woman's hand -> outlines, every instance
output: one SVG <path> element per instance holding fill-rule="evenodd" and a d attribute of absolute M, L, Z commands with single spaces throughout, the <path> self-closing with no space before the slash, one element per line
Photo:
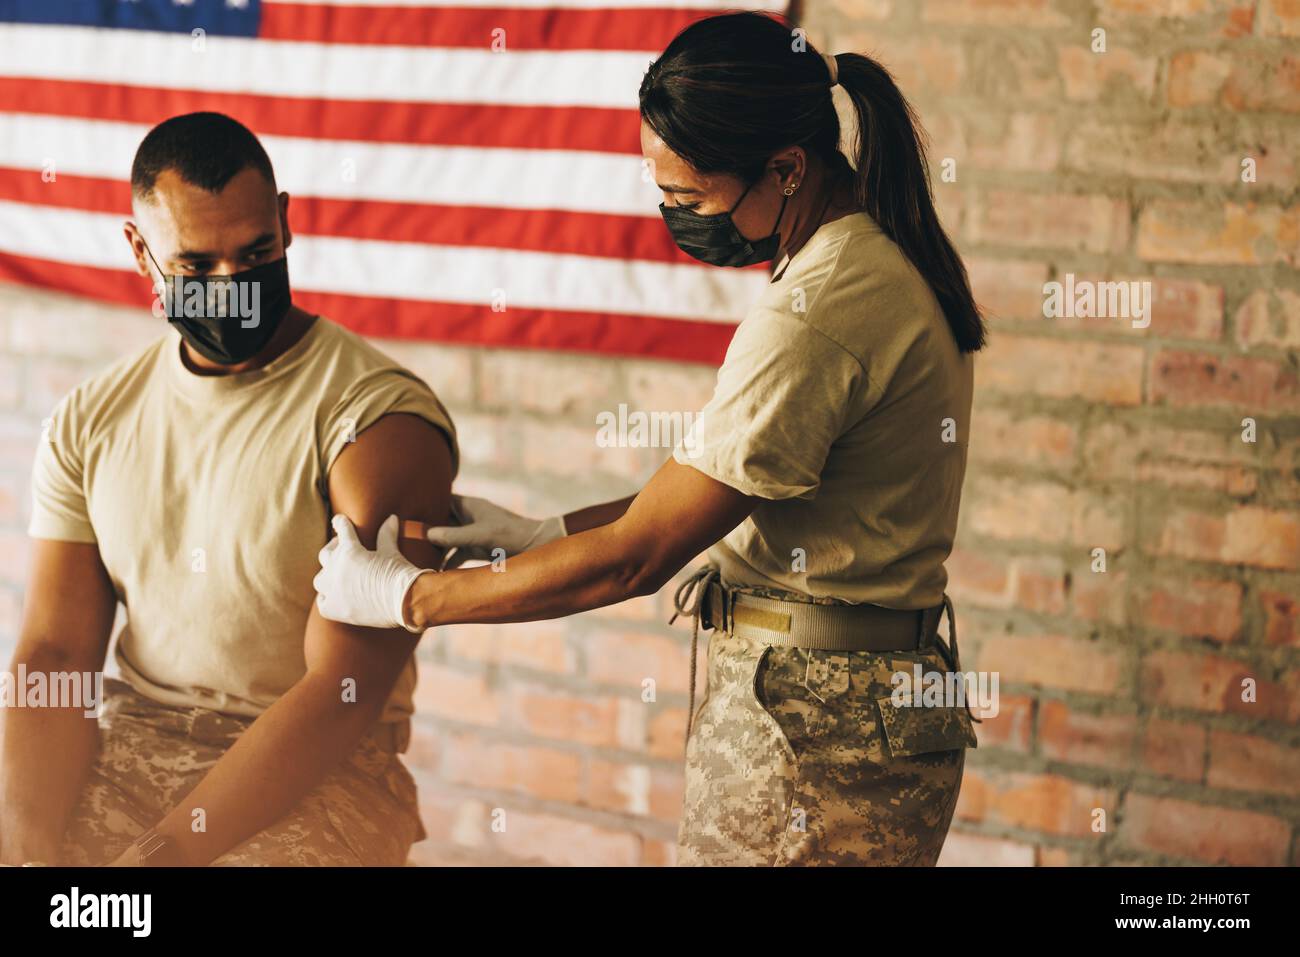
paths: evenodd
<path fill-rule="evenodd" d="M 376 550 L 369 550 L 360 541 L 353 525 L 344 515 L 335 515 L 332 524 L 337 534 L 319 553 L 322 568 L 313 581 L 318 594 L 317 604 L 323 616 L 336 621 L 365 627 L 388 628 L 402 627 L 413 632 L 419 631 L 408 624 L 404 608 L 405 600 L 413 581 L 426 571 L 409 562 L 398 550 L 399 516 L 391 515 L 378 530 Z"/>
<path fill-rule="evenodd" d="M 426 536 L 430 543 L 448 549 L 457 549 L 446 567 L 453 567 L 467 560 L 491 561 L 501 556 L 492 553 L 500 548 L 507 558 L 567 535 L 563 516 L 537 520 L 518 515 L 485 499 L 452 494 L 451 500 L 452 514 L 460 526 L 435 526 L 428 529 Z"/>

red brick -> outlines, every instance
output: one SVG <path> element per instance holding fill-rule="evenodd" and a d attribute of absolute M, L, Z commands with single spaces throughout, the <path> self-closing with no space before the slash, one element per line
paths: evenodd
<path fill-rule="evenodd" d="M 1187 721 L 1150 717 L 1146 725 L 1143 742 L 1142 763 L 1147 771 L 1168 778 L 1191 782 L 1202 782 L 1205 772 L 1207 745 L 1207 732 L 1204 727 Z"/>
<path fill-rule="evenodd" d="M 510 725 L 531 736 L 553 739 L 596 747 L 621 748 L 639 748 L 644 740 L 647 705 L 637 698 L 568 694 L 535 686 L 517 684 L 511 686 L 506 707 L 511 717 Z M 617 640 L 612 636 L 605 640 Z"/>
<path fill-rule="evenodd" d="M 1251 33 L 1254 17 L 1254 0 L 1102 0 L 1098 12 L 1102 23 L 1118 22 L 1123 29 L 1132 29 L 1136 26 L 1149 29 L 1158 24 L 1161 33 L 1182 31 L 1202 35 L 1220 35 L 1228 37 L 1240 37 Z"/>
<path fill-rule="evenodd" d="M 1158 797 L 1134 793 L 1127 796 L 1117 837 L 1122 845 L 1160 854 L 1210 863 L 1237 866 L 1280 866 L 1284 864 L 1292 825 L 1271 815 L 1191 802 L 1169 797 Z"/>
<path fill-rule="evenodd" d="M 898 84 L 910 98 L 927 95 L 948 95 L 961 92 L 967 80 L 966 54 L 961 43 L 932 35 L 910 36 L 880 35 L 850 27 L 841 37 L 836 48 L 865 53 L 882 63 L 894 76 Z"/>
<path fill-rule="evenodd" d="M 1011 558 L 978 550 L 958 550 L 953 552 L 946 564 L 950 579 L 947 590 L 954 601 L 959 614 L 967 602 L 976 607 L 997 608 L 1018 607 L 1043 614 L 1055 615 L 1064 614 L 1066 605 L 1064 564 L 1057 558 L 1021 556 Z"/>
<path fill-rule="evenodd" d="M 1127 667 L 1127 654 L 1124 650 L 1094 642 L 1054 636 L 1025 636 L 994 634 L 983 639 L 978 665 L 981 670 L 998 672 L 1000 683 L 1028 684 L 1095 694 L 1113 694 L 1118 691 Z"/>
<path fill-rule="evenodd" d="M 656 757 L 676 760 L 684 757 L 686 722 L 686 708 L 670 708 L 659 706 L 655 710 L 649 722 L 647 748 L 650 755 Z M 697 693 L 697 706 L 703 691 L 702 686 Z"/>
<path fill-rule="evenodd" d="M 672 452 L 671 444 L 658 448 L 623 446 L 603 447 L 597 444 L 598 429 L 594 416 L 590 425 L 571 425 L 564 422 L 529 421 L 520 425 L 516 439 L 521 448 L 521 467 L 525 474 L 544 474 L 577 479 L 586 479 L 594 474 L 615 477 L 633 484 L 644 483 Z"/>
<path fill-rule="evenodd" d="M 561 620 L 499 625 L 456 625 L 438 629 L 435 633 L 451 655 L 460 659 L 500 665 L 508 665 L 530 670 L 552 673 L 569 673 L 575 669 L 574 654 L 566 642 L 567 624 Z"/>
<path fill-rule="evenodd" d="M 1079 619 L 1119 626 L 1127 624 L 1126 600 L 1127 596 L 1127 577 L 1124 573 L 1111 569 L 1104 573 L 1092 572 L 1090 562 L 1072 578 L 1072 598 L 1074 615 Z"/>
<path fill-rule="evenodd" d="M 1169 65 L 1168 98 L 1171 105 L 1179 107 L 1212 105 L 1236 111 L 1257 111 L 1300 112 L 1300 57 L 1288 52 L 1253 49 L 1247 53 L 1215 52 L 1202 50 L 1182 52 L 1174 55 Z"/>
<path fill-rule="evenodd" d="M 1149 399 L 1151 403 L 1178 407 L 1221 406 L 1235 407 L 1256 415 L 1276 414 L 1285 411 L 1300 411 L 1300 381 L 1294 368 L 1287 362 L 1261 358 L 1165 349 L 1152 356 L 1149 378 Z"/>
<path fill-rule="evenodd" d="M 1254 292 L 1242 303 L 1234 316 L 1235 338 L 1239 344 L 1246 347 L 1263 345 L 1283 349 L 1300 349 L 1300 294 L 1286 289 L 1261 289 Z"/>
<path fill-rule="evenodd" d="M 1211 579 L 1180 579 L 1156 584 L 1151 587 L 1143 609 L 1143 622 L 1147 627 L 1174 632 L 1182 636 L 1210 638 L 1222 642 L 1231 642 L 1241 638 L 1242 618 L 1242 586 L 1236 582 Z"/>
<path fill-rule="evenodd" d="M 1242 442 L 1240 424 L 1232 422 L 1217 430 L 1173 428 L 1147 423 L 1104 421 L 1090 427 L 1084 435 L 1081 459 L 1089 476 L 1097 479 L 1130 481 L 1140 479 L 1155 479 L 1164 484 L 1216 489 L 1227 494 L 1248 484 L 1245 477 L 1254 478 L 1248 469 L 1259 464 L 1258 445 Z M 1273 467 L 1281 469 L 1291 468 L 1283 455 Z M 1300 442 L 1295 452 L 1300 456 Z"/>
<path fill-rule="evenodd" d="M 15 359 L 0 356 L 0 410 L 11 411 L 21 408 L 24 391 L 22 386 L 24 365 Z"/>
<path fill-rule="evenodd" d="M 1096 101 L 1104 98 L 1124 102 L 1149 102 L 1154 92 L 1159 58 L 1112 45 L 1108 42 L 1107 52 L 1094 53 L 1090 45 L 1062 47 L 1059 56 L 1059 67 L 1068 99 L 1078 101 Z"/>
<path fill-rule="evenodd" d="M 1116 797 L 1113 789 L 1074 781 L 1058 775 L 1010 772 L 967 768 L 954 817 L 961 821 L 978 821 L 994 827 L 1014 827 L 1063 836 L 1097 837 L 1092 830 L 1094 809 L 1102 808 L 1112 817 Z"/>
<path fill-rule="evenodd" d="M 1043 285 L 1047 280 L 1049 271 L 1046 263 L 986 259 L 978 257 L 966 257 L 965 262 L 975 298 L 989 320 L 1041 320 L 1043 316 L 1044 298 Z"/>
<path fill-rule="evenodd" d="M 1259 596 L 1265 621 L 1264 633 L 1266 642 L 1270 645 L 1288 647 L 1300 647 L 1300 601 L 1297 597 L 1300 593 L 1300 588 L 1294 592 L 1288 593 L 1265 590 L 1261 591 Z"/>
<path fill-rule="evenodd" d="M 1127 247 L 1130 209 L 1125 201 L 1097 195 L 1031 193 L 990 190 L 974 211 L 968 231 L 969 238 L 976 242 L 1005 244 L 1015 246 L 1046 247 L 1077 251 L 1114 253 Z"/>
<path fill-rule="evenodd" d="M 576 356 L 524 350 L 496 350 L 482 352 L 479 357 L 478 398 L 480 410 L 521 411 L 551 415 L 570 415 L 592 418 L 594 431 L 594 416 L 597 411 L 614 407 L 626 398 L 620 386 L 618 365 L 596 357 Z"/>
<path fill-rule="evenodd" d="M 972 461 L 1045 468 L 1061 471 L 1069 470 L 1075 462 L 1077 439 L 1077 427 L 1071 423 L 1049 416 L 980 405 L 975 408 L 971 432 L 975 437 L 970 444 L 969 453 Z"/>
<path fill-rule="evenodd" d="M 959 608 L 969 602 L 977 606 L 1000 608 L 1010 607 L 1012 601 L 1009 586 L 1009 561 L 1003 556 L 986 554 L 981 551 L 955 548 L 945 563 L 949 578 L 947 590 Z"/>
<path fill-rule="evenodd" d="M 949 24 L 1043 28 L 1059 28 L 1069 24 L 1069 18 L 1056 9 L 1051 0 L 925 0 L 922 10 L 922 17 L 925 22 Z"/>
<path fill-rule="evenodd" d="M 1211 562 L 1293 570 L 1300 567 L 1300 514 L 1251 506 L 1238 506 L 1219 516 L 1182 508 L 1173 509 L 1165 516 L 1159 532 L 1155 553 Z"/>
<path fill-rule="evenodd" d="M 21 630 L 22 612 L 22 601 L 19 593 L 16 589 L 0 587 L 0 639 L 15 646 Z M 8 665 L 7 657 L 0 655 L 0 668 Z"/>
<path fill-rule="evenodd" d="M 1300 0 L 1261 0 L 1259 15 L 1260 32 L 1267 36 L 1300 37 Z"/>
<path fill-rule="evenodd" d="M 442 774 L 450 782 L 473 788 L 515 792 L 546 800 L 576 803 L 581 797 L 582 758 L 576 753 L 541 747 L 508 744 L 484 739 L 473 734 L 447 734 L 444 744 Z"/>
<path fill-rule="evenodd" d="M 656 840 L 644 837 L 642 844 L 641 865 L 648 867 L 672 867 L 676 865 L 677 859 L 677 846 L 675 841 Z"/>
<path fill-rule="evenodd" d="M 1118 406 L 1134 406 L 1141 402 L 1145 354 L 1141 346 L 1054 339 L 1002 334 L 994 338 L 989 348 L 981 354 L 980 389 L 1009 394 L 1034 394 L 1063 399 L 1082 399 Z"/>
<path fill-rule="evenodd" d="M 716 382 L 716 370 L 710 367 L 691 366 L 661 361 L 640 361 L 628 360 L 622 363 L 627 380 L 626 391 L 619 400 L 628 403 L 631 408 L 660 411 L 700 411 L 711 398 Z M 609 411 L 617 412 L 615 401 Z"/>
<path fill-rule="evenodd" d="M 1283 795 L 1293 797 L 1300 795 L 1300 748 L 1288 747 L 1278 742 L 1258 736 L 1221 731 L 1210 731 L 1210 757 L 1207 781 L 1208 786 L 1251 792 Z"/>
<path fill-rule="evenodd" d="M 13 530 L 0 530 L 0 587 L 8 585 L 22 588 L 27 582 L 30 564 L 32 541 L 25 533 Z"/>
<path fill-rule="evenodd" d="M 28 480 L 25 475 L 0 473 L 0 526 L 24 526 L 22 519 L 25 504 L 28 497 Z"/>
<path fill-rule="evenodd" d="M 992 538 L 1012 540 L 1029 539 L 1042 542 L 1119 549 L 1125 542 L 1123 514 L 1115 502 L 1087 492 L 1041 482 L 1004 482 L 980 481 L 968 490 L 968 503 L 963 503 L 971 530 Z"/>
<path fill-rule="evenodd" d="M 1036 702 L 1034 698 L 1024 695 L 1002 694 L 999 689 L 998 701 L 999 713 L 993 717 L 984 717 L 976 727 L 976 731 L 980 747 L 996 747 L 1021 752 L 1028 752 L 1030 748 Z"/>
<path fill-rule="evenodd" d="M 1038 747 L 1041 754 L 1048 759 L 1075 764 L 1103 766 L 1112 769 L 1127 769 L 1134 766 L 1137 736 L 1137 719 L 1132 714 L 1094 714 L 1073 709 L 1062 701 L 1043 701 L 1039 706 Z"/>
<path fill-rule="evenodd" d="M 967 118 L 967 151 L 964 158 L 973 168 L 999 171 L 1047 172 L 1056 168 L 1060 159 L 1061 145 L 1057 117 L 1047 113 L 985 113 L 976 111 Z M 962 164 L 959 159 L 958 176 Z"/>
<path fill-rule="evenodd" d="M 617 813 L 651 818 L 675 824 L 681 816 L 683 799 L 684 777 L 680 771 L 645 765 L 592 759 L 589 763 L 587 775 L 586 803 L 593 807 Z"/>
<path fill-rule="evenodd" d="M 1293 266 L 1300 262 L 1300 207 L 1284 207 L 1251 203 L 1229 203 L 1221 205 L 1177 200 L 1152 200 L 1141 211 L 1138 222 L 1137 253 L 1144 260 L 1200 264 L 1267 265 L 1278 263 Z"/>
<path fill-rule="evenodd" d="M 1030 867 L 1035 865 L 1034 845 L 1008 839 L 995 838 L 950 831 L 936 865 L 943 867 Z"/>
<path fill-rule="evenodd" d="M 1038 845 L 1035 850 L 1035 866 L 1042 867 L 1075 867 L 1082 866 L 1086 863 L 1081 853 L 1067 848 Z"/>
<path fill-rule="evenodd" d="M 493 846 L 511 857 L 559 866 L 628 867 L 639 863 L 641 855 L 641 840 L 638 835 L 625 831 L 615 830 L 556 815 L 511 810 L 507 812 L 505 832 L 491 834 Z"/>
<path fill-rule="evenodd" d="M 418 680 L 415 693 L 415 706 L 418 714 L 434 716 L 471 724 L 496 725 L 501 719 L 501 703 L 495 690 L 489 687 L 483 675 L 470 673 L 422 661 L 418 662 Z"/>
<path fill-rule="evenodd" d="M 1241 714 L 1259 720 L 1286 720 L 1289 700 L 1282 686 L 1261 679 L 1257 669 L 1239 661 L 1211 655 L 1200 655 L 1171 651 L 1155 651 L 1145 655 L 1141 667 L 1141 691 L 1144 698 L 1154 705 L 1205 712 Z M 1243 701 L 1243 683 L 1248 677 L 1256 681 L 1256 702 Z"/>
<path fill-rule="evenodd" d="M 670 637 L 651 634 L 627 633 L 614 640 L 592 641 L 587 648 L 587 677 L 594 682 L 640 689 L 644 679 L 654 679 L 657 696 L 672 692 L 686 692 L 689 680 L 689 649 L 686 645 Z M 702 651 L 705 643 L 700 642 Z"/>

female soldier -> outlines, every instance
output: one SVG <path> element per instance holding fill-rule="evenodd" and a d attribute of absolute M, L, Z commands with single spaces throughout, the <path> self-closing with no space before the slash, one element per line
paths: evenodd
<path fill-rule="evenodd" d="M 738 327 L 692 440 L 683 444 L 636 497 L 537 522 L 476 499 L 460 500 L 462 527 L 430 529 L 429 540 L 482 559 L 498 548 L 512 555 L 505 575 L 484 566 L 425 575 L 397 552 L 397 518 L 393 516 L 373 553 L 360 545 L 346 519 L 338 516 L 317 583 L 323 614 L 355 624 L 420 629 L 459 622 L 520 622 L 563 616 L 655 592 L 706 547 L 710 561 L 679 588 L 676 608 L 711 630 L 706 697 L 696 712 L 693 642 L 685 797 L 677 857 L 687 864 L 935 864 L 959 793 L 966 748 L 976 746 L 968 709 L 890 693 L 915 667 L 940 675 L 960 669 L 944 561 L 951 551 L 967 454 L 974 358 L 985 336 L 963 265 L 937 220 L 915 116 L 885 69 L 866 56 L 794 51 L 787 27 L 764 14 L 739 13 L 705 19 L 685 29 L 649 68 L 640 87 L 641 142 L 665 197 L 661 214 L 681 249 L 714 266 L 746 266 L 780 257 L 767 288 Z M 858 143 L 853 167 L 842 153 L 832 88 L 839 84 L 857 109 Z M 938 622 L 947 608 L 949 641 L 938 638 Z"/>

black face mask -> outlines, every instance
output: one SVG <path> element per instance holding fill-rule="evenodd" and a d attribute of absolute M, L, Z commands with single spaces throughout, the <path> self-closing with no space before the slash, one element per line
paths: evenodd
<path fill-rule="evenodd" d="M 176 327 L 187 344 L 208 360 L 225 365 L 236 365 L 249 360 L 264 348 L 278 329 L 292 303 L 285 257 L 230 275 L 187 276 L 163 274 L 146 243 L 145 248 L 163 280 L 163 301 L 169 323 Z"/>
<path fill-rule="evenodd" d="M 740 267 L 752 265 L 773 259 L 778 251 L 780 237 L 777 230 L 789 197 L 784 195 L 772 234 L 759 240 L 751 241 L 745 238 L 735 226 L 732 215 L 754 184 L 749 185 L 729 212 L 710 215 L 702 215 L 690 210 L 659 204 L 660 212 L 677 245 L 690 256 L 710 265 Z"/>

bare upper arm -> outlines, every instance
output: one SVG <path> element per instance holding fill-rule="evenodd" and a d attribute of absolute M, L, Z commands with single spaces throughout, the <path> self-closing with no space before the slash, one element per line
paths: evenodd
<path fill-rule="evenodd" d="M 443 432 L 424 419 L 410 414 L 390 414 L 381 418 L 363 432 L 338 455 L 329 473 L 329 492 L 333 511 L 351 519 L 362 542 L 373 549 L 380 524 L 392 513 L 433 524 L 446 524 L 449 518 L 452 471 L 451 449 Z M 325 619 L 313 608 L 304 640 L 308 669 L 341 673 L 361 680 L 369 675 L 386 696 L 420 637 L 401 629 L 383 630 L 345 625 Z M 406 557 L 420 567 L 437 567 L 441 553 L 425 541 L 402 540 L 399 546 Z"/>
<path fill-rule="evenodd" d="M 50 655 L 68 663 L 70 670 L 101 670 L 105 661 L 116 610 L 116 595 L 96 544 L 35 539 L 17 655 L 26 658 L 36 653 Z"/>

